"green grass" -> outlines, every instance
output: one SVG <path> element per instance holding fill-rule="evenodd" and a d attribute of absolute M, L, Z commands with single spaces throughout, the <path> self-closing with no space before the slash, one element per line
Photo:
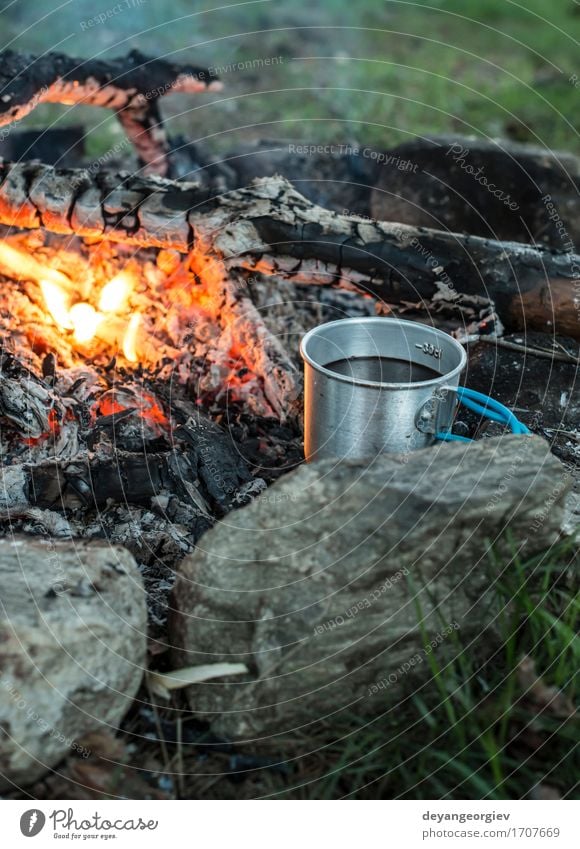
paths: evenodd
<path fill-rule="evenodd" d="M 567 798 L 575 798 L 580 764 L 578 756 L 578 717 L 569 715 L 569 707 L 578 696 L 580 602 L 575 581 L 576 554 L 567 543 L 523 563 L 518 557 L 505 562 L 490 554 L 489 566 L 502 612 L 499 620 L 500 648 L 482 667 L 473 649 L 462 647 L 458 633 L 452 633 L 458 651 L 454 660 L 444 668 L 438 663 L 436 650 L 430 656 L 430 680 L 396 709 L 368 723 L 351 716 L 340 727 L 326 728 L 325 769 L 302 764 L 300 780 L 285 788 L 271 788 L 274 796 L 316 798 L 507 799 L 533 796 L 540 784 Z M 539 681 L 534 688 L 548 704 L 537 703 L 517 666 L 524 657 L 532 658 Z M 316 741 L 302 741 L 305 748 Z M 320 748 L 324 735 L 315 742 Z"/>
<path fill-rule="evenodd" d="M 421 3 L 331 0 L 319 6 L 300 0 L 288 6 L 267 2 L 246 3 L 222 12 L 199 12 L 188 0 L 174 0 L 171 7 L 150 3 L 88 32 L 79 30 L 79 20 L 95 12 L 88 0 L 66 5 L 47 0 L 53 11 L 39 27 L 32 24 L 39 14 L 34 4 L 24 3 L 5 12 L 5 37 L 14 36 L 17 49 L 39 50 L 64 39 L 60 49 L 79 55 L 120 55 L 136 45 L 144 52 L 213 66 L 282 55 L 284 62 L 266 69 L 229 72 L 222 77 L 226 89 L 222 94 L 167 98 L 163 107 L 172 133 L 184 135 L 189 140 L 207 139 L 214 150 L 223 152 L 252 137 L 286 138 L 323 142 L 352 140 L 387 148 L 416 135 L 459 133 L 506 137 L 580 153 L 577 118 L 580 93 L 568 80 L 573 73 L 579 74 L 580 5 L 570 0 L 547 4 L 542 0 L 427 0 Z M 89 147 L 91 157 L 104 153 L 118 141 L 112 124 L 95 111 L 83 110 L 82 117 L 92 128 Z M 48 120 L 78 121 L 79 110 L 48 106 L 26 120 L 37 127 Z"/>
<path fill-rule="evenodd" d="M 486 601 L 495 617 L 496 633 L 492 644 L 462 645 L 462 628 L 447 634 L 453 651 L 430 651 L 422 676 L 408 675 L 397 682 L 398 704 L 385 697 L 384 712 L 371 719 L 341 712 L 327 721 L 257 744 L 227 747 L 221 752 L 203 729 L 191 724 L 192 715 L 178 695 L 162 719 L 173 724 L 180 713 L 183 728 L 198 729 L 199 743 L 182 746 L 156 741 L 138 711 L 126 727 L 132 750 L 125 775 L 141 777 L 143 770 L 176 782 L 172 794 L 179 798 L 248 799 L 262 798 L 301 799 L 456 799 L 491 800 L 553 797 L 578 798 L 580 728 L 576 706 L 579 694 L 578 670 L 580 666 L 578 550 L 569 539 L 525 561 L 515 555 L 499 557 L 492 549 L 481 567 L 488 570 Z M 125 793 L 123 777 L 106 789 L 112 796 Z M 252 765 L 255 757 L 267 760 L 272 766 Z M 237 755 L 248 756 L 248 765 L 237 764 Z M 440 621 L 441 634 L 449 622 Z M 418 621 L 423 621 L 422 611 L 417 609 Z"/>

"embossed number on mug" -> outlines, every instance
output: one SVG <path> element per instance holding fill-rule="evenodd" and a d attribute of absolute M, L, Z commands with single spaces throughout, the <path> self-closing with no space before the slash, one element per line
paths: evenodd
<path fill-rule="evenodd" d="M 440 359 L 442 354 L 442 349 L 435 347 L 432 343 L 424 342 L 422 343 L 416 343 L 415 347 L 419 348 L 424 353 L 437 359 Z"/>

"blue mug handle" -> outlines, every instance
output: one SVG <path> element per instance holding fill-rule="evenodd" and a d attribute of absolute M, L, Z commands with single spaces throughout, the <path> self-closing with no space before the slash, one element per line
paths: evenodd
<path fill-rule="evenodd" d="M 456 393 L 459 402 L 472 411 L 486 418 L 509 427 L 513 434 L 530 435 L 531 431 L 505 406 L 491 397 L 468 388 L 462 386 L 453 389 Z M 453 434 L 449 431 L 441 431 L 436 434 L 436 439 L 444 441 L 452 441 L 469 442 L 474 441 L 469 438 Z"/>

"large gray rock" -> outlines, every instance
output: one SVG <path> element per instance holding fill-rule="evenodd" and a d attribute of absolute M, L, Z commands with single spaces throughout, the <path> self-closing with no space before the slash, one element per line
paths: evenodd
<path fill-rule="evenodd" d="M 572 154 L 548 151 L 535 145 L 519 144 L 503 139 L 491 141 L 473 137 L 436 136 L 403 143 L 392 151 L 371 195 L 371 215 L 378 219 L 510 241 L 543 243 L 557 250 L 568 250 L 567 241 L 577 245 L 580 237 L 580 204 L 578 196 L 578 184 L 580 180 L 580 160 Z M 405 170 L 392 165 L 401 162 L 410 164 Z"/>
<path fill-rule="evenodd" d="M 282 479 L 252 504 L 215 526 L 203 539 L 201 547 L 184 561 L 174 591 L 170 632 L 177 666 L 224 661 L 242 661 L 253 671 L 247 680 L 214 681 L 188 688 L 191 709 L 211 722 L 214 732 L 239 739 L 286 731 L 346 709 L 365 715 L 381 712 L 405 691 L 420 685 L 428 670 L 428 655 L 436 651 L 438 664 L 445 664 L 457 651 L 458 640 L 485 654 L 493 645 L 494 599 L 485 551 L 492 542 L 500 553 L 509 551 L 504 532 L 508 527 L 523 552 L 548 547 L 557 537 L 562 514 L 561 503 L 568 487 L 567 474 L 540 438 L 508 436 L 467 444 L 447 444 L 399 457 L 381 456 L 370 463 L 326 461 L 304 466 Z"/>
<path fill-rule="evenodd" d="M 102 544 L 38 542 L 24 538 L 0 539 L 0 787 L 22 786 L 32 782 L 72 751 L 86 757 L 88 753 L 79 742 L 85 734 L 103 725 L 116 728 L 138 690 L 146 660 L 146 608 L 143 584 L 132 555 L 123 548 Z"/>

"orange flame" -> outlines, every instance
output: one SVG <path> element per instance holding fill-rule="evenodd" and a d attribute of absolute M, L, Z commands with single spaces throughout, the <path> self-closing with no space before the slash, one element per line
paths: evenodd
<path fill-rule="evenodd" d="M 137 336 L 140 324 L 141 318 L 140 314 L 137 313 L 132 315 L 128 325 L 122 345 L 124 356 L 131 362 L 137 362 L 138 358 L 137 349 Z"/>
<path fill-rule="evenodd" d="M 41 279 L 40 286 L 47 309 L 57 325 L 63 329 L 73 329 L 73 325 L 70 315 L 70 300 L 68 294 L 56 283 L 47 279 Z"/>
<path fill-rule="evenodd" d="M 73 327 L 75 341 L 81 344 L 85 344 L 91 341 L 94 337 L 98 327 L 104 317 L 96 311 L 92 305 L 84 302 L 78 302 L 72 306 L 69 312 L 69 317 Z"/>
<path fill-rule="evenodd" d="M 61 288 L 66 292 L 72 290 L 73 286 L 72 281 L 64 274 L 56 269 L 48 267 L 31 256 L 24 251 L 14 247 L 3 240 L 0 244 L 0 267 L 5 270 L 9 276 L 16 274 L 22 279 L 29 279 L 39 282 L 45 280 Z"/>
<path fill-rule="evenodd" d="M 105 284 L 101 291 L 98 304 L 98 309 L 103 312 L 119 312 L 125 309 L 130 295 L 134 287 L 134 278 L 129 272 L 125 271 L 118 274 Z"/>
<path fill-rule="evenodd" d="M 125 358 L 131 362 L 138 362 L 138 338 L 141 316 L 136 312 L 127 321 L 114 315 L 127 310 L 129 299 L 135 283 L 134 276 L 128 272 L 120 272 L 101 288 L 98 300 L 98 308 L 85 301 L 80 301 L 71 305 L 71 295 L 56 279 L 41 279 L 39 282 L 47 310 L 59 328 L 66 330 L 74 330 L 74 341 L 85 346 L 97 336 L 110 344 L 121 344 Z M 2 256 L 0 243 L 0 264 Z"/>

